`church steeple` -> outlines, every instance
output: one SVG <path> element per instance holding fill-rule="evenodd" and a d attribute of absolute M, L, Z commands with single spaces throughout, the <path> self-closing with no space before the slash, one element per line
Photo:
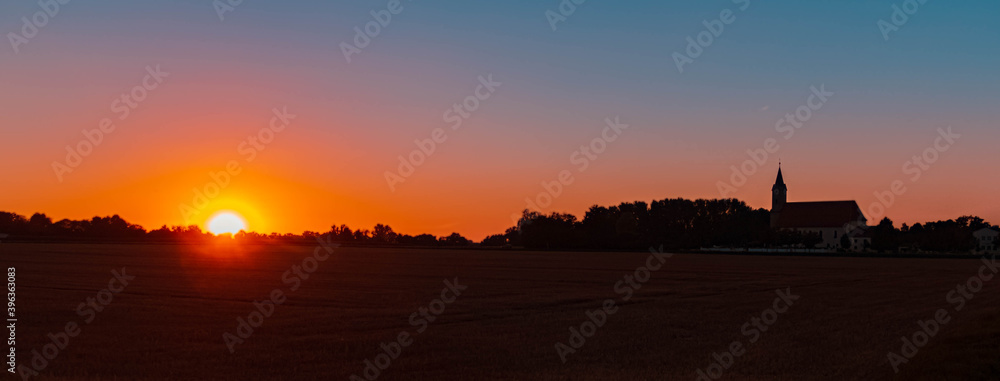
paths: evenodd
<path fill-rule="evenodd" d="M 776 181 L 772 189 L 772 198 L 771 221 L 772 227 L 777 227 L 780 216 L 780 214 L 787 202 L 787 187 L 784 182 L 783 176 L 780 163 Z"/>
<path fill-rule="evenodd" d="M 773 191 L 780 189 L 787 191 L 787 187 L 784 182 L 783 177 L 782 171 L 779 162 L 779 170 L 777 176 L 776 182 L 773 187 L 772 190 Z"/>

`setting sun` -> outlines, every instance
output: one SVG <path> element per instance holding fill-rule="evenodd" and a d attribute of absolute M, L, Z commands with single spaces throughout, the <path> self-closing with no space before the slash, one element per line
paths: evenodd
<path fill-rule="evenodd" d="M 237 213 L 230 211 L 222 211 L 213 215 L 207 222 L 207 230 L 212 233 L 218 235 L 227 233 L 234 234 L 247 228 L 245 220 Z"/>

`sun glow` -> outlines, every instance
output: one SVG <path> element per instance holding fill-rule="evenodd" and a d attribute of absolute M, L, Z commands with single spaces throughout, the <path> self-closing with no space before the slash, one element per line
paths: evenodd
<path fill-rule="evenodd" d="M 220 211 L 211 216 L 207 223 L 207 230 L 212 233 L 218 235 L 227 233 L 234 234 L 242 230 L 246 230 L 247 228 L 245 220 L 237 213 L 230 211 Z"/>

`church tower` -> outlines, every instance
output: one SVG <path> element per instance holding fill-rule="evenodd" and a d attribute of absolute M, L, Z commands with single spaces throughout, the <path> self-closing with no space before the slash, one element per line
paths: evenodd
<path fill-rule="evenodd" d="M 787 187 L 784 182 L 782 173 L 779 162 L 779 170 L 777 176 L 776 182 L 772 188 L 772 199 L 771 222 L 771 227 L 776 228 L 780 214 L 787 202 Z"/>

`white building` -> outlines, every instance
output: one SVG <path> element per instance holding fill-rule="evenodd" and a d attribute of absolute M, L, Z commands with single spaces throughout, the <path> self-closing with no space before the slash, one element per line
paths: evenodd
<path fill-rule="evenodd" d="M 1000 232 L 995 228 L 984 228 L 973 233 L 978 245 L 978 252 L 995 253 L 1000 251 Z"/>
<path fill-rule="evenodd" d="M 776 181 L 772 189 L 771 227 L 777 229 L 784 229 L 804 232 L 819 233 L 823 241 L 818 247 L 822 249 L 840 249 L 844 234 L 847 235 L 851 246 L 843 249 L 854 251 L 865 251 L 871 244 L 871 237 L 870 230 L 867 225 L 867 220 L 856 201 L 841 201 L 801 202 L 791 203 L 787 202 L 787 187 L 784 182 L 780 165 Z"/>

